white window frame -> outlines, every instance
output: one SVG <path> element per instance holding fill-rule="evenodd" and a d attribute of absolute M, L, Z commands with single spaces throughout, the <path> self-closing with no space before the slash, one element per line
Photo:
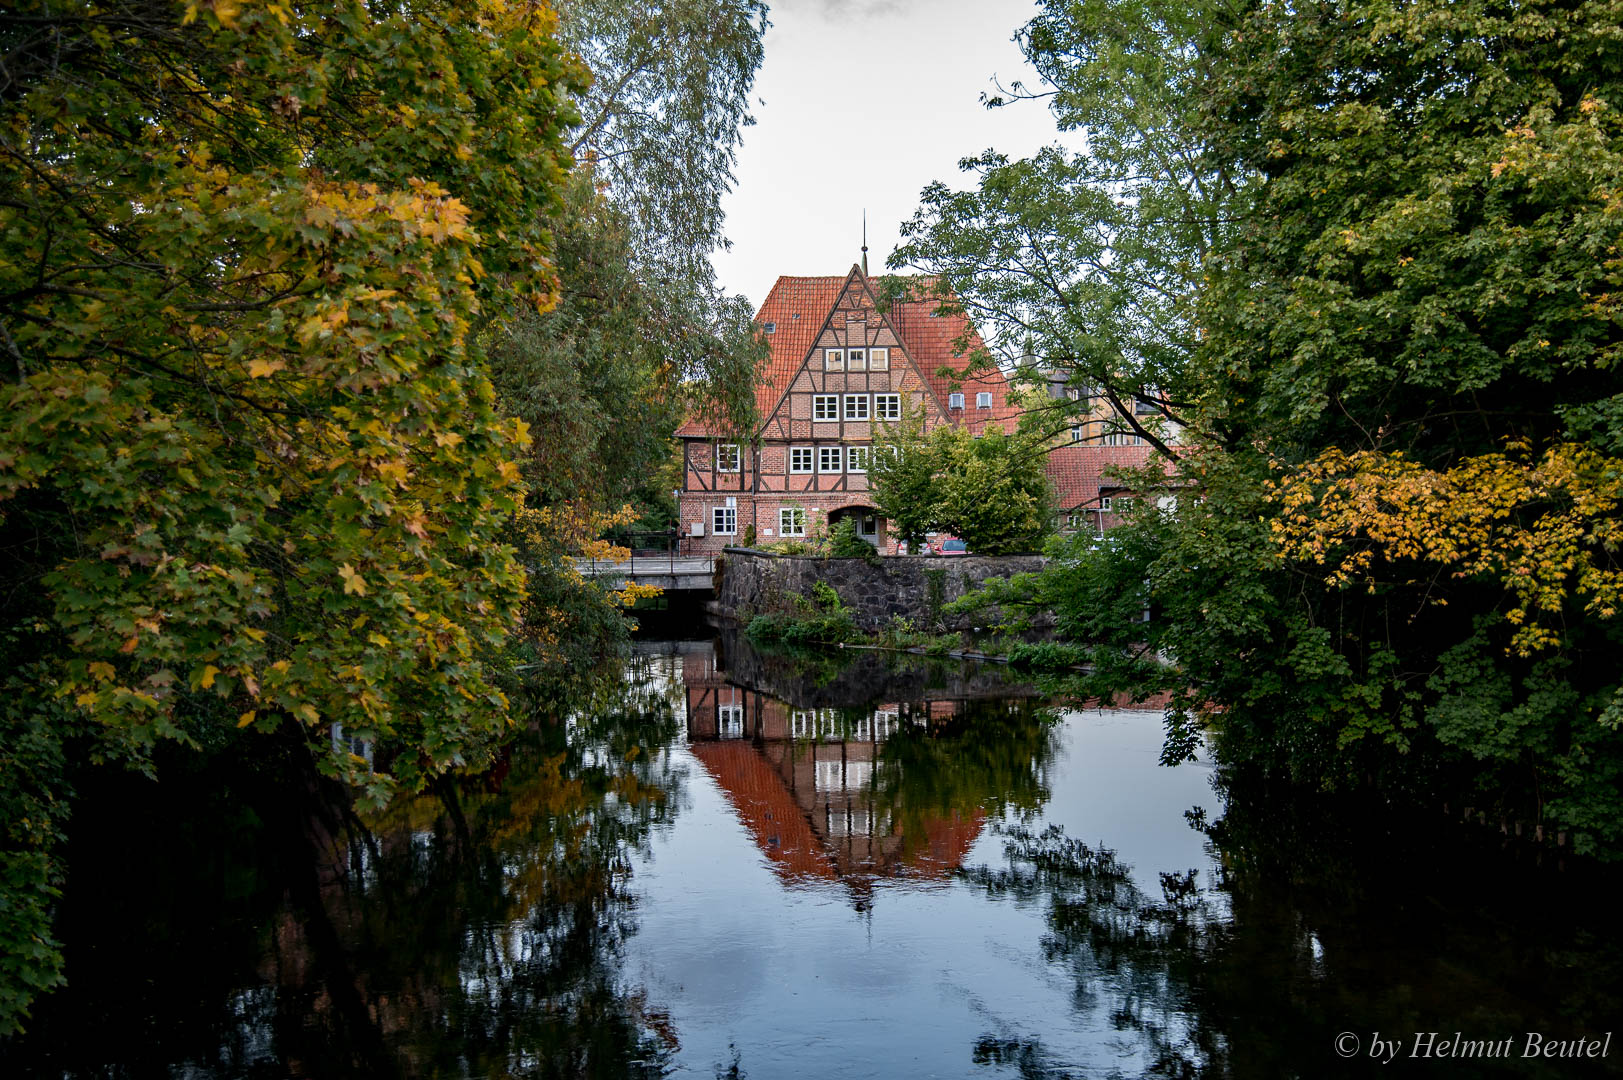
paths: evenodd
<path fill-rule="evenodd" d="M 843 416 L 846 421 L 866 421 L 870 419 L 871 413 L 871 402 L 868 394 L 845 394 L 843 404 Z"/>
<path fill-rule="evenodd" d="M 868 349 L 869 371 L 889 371 L 889 349 L 885 347 L 877 347 Z"/>
<path fill-rule="evenodd" d="M 949 394 L 948 410 L 964 410 L 965 395 L 961 392 L 953 392 Z"/>
<path fill-rule="evenodd" d="M 738 444 L 716 444 L 716 471 L 724 473 L 736 473 L 741 471 L 741 452 Z M 731 452 L 731 466 L 724 464 L 728 457 L 727 451 Z"/>
<path fill-rule="evenodd" d="M 719 738 L 726 739 L 742 738 L 744 731 L 744 706 L 740 704 L 718 704 L 716 708 L 717 730 Z"/>
<path fill-rule="evenodd" d="M 1113 508 L 1113 501 L 1112 497 L 1106 496 L 1102 496 L 1099 501 L 1100 503 L 1100 510 L 1103 512 L 1111 512 Z"/>
<path fill-rule="evenodd" d="M 712 534 L 724 536 L 737 535 L 737 507 L 725 506 L 714 506 L 712 510 Z"/>
<path fill-rule="evenodd" d="M 840 414 L 839 395 L 830 394 L 813 395 L 813 422 L 837 422 Z"/>
<path fill-rule="evenodd" d="M 846 452 L 846 471 L 852 473 L 864 473 L 868 471 L 871 453 L 871 448 L 867 446 L 850 446 Z"/>
<path fill-rule="evenodd" d="M 779 508 L 779 535 L 785 537 L 804 537 L 806 533 L 806 512 L 804 507 L 796 506 Z"/>
<path fill-rule="evenodd" d="M 818 472 L 824 474 L 838 473 L 843 472 L 844 447 L 839 445 L 818 447 Z M 827 467 L 827 464 L 831 459 L 833 463 L 833 468 Z"/>
<path fill-rule="evenodd" d="M 846 371 L 866 371 L 868 367 L 868 353 L 866 348 L 847 348 L 846 353 Z"/>
<path fill-rule="evenodd" d="M 1083 441 L 1084 427 L 1080 424 L 1070 426 L 1070 437 L 1072 443 L 1079 443 Z"/>
<path fill-rule="evenodd" d="M 810 446 L 790 446 L 788 453 L 788 474 L 810 474 L 815 472 L 815 448 Z M 796 461 L 797 457 L 802 455 L 804 459 L 804 467 L 797 466 Z"/>
<path fill-rule="evenodd" d="M 901 395 L 898 393 L 874 394 L 873 413 L 873 419 L 883 421 L 895 421 L 901 419 Z"/>
<path fill-rule="evenodd" d="M 824 349 L 824 371 L 838 371 L 845 370 L 845 349 Z"/>
<path fill-rule="evenodd" d="M 992 393 L 983 391 L 977 393 L 976 400 L 976 405 L 977 409 L 988 409 L 992 408 Z"/>

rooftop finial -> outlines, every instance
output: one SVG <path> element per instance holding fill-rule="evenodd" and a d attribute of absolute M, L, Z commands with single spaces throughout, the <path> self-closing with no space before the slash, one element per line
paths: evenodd
<path fill-rule="evenodd" d="M 866 240 L 866 212 L 864 207 L 862 214 L 862 272 L 865 279 L 868 275 L 868 261 L 867 256 L 868 248 Z"/>

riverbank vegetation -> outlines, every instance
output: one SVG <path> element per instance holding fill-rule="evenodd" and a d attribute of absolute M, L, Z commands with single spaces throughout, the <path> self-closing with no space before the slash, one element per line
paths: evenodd
<path fill-rule="evenodd" d="M 1028 353 L 1076 393 L 1032 412 L 1032 423 L 1052 432 L 1101 398 L 1164 457 L 1135 481 L 1146 494 L 1113 545 L 1063 542 L 1035 590 L 1116 689 L 1139 694 L 1166 678 L 1157 653 L 1178 663 L 1168 759 L 1194 753 L 1201 729 L 1213 732 L 1218 758 L 1322 789 L 1371 789 L 1392 800 L 1436 805 L 1451 800 L 1607 858 L 1623 856 L 1623 703 L 1618 546 L 1623 485 L 1622 317 L 1623 57 L 1613 5 L 1589 1 L 1527 6 L 1476 0 L 1393 5 L 1377 0 L 1247 7 L 1049 0 L 1019 38 L 1046 85 L 1010 88 L 1003 101 L 1046 93 L 1060 127 L 1086 133 L 1086 155 L 1051 149 L 1021 161 L 990 153 L 972 161 L 973 188 L 931 187 L 892 266 L 930 273 L 991 343 L 984 363 Z"/>
<path fill-rule="evenodd" d="M 210 754 L 237 743 L 297 748 L 309 769 L 352 786 L 372 806 L 493 762 L 508 734 L 515 692 L 544 701 L 585 657 L 624 635 L 615 597 L 575 574 L 566 556 L 638 510 L 621 508 L 667 452 L 659 436 L 689 406 L 747 424 L 759 345 L 744 302 L 718 293 L 707 266 L 764 32 L 765 7 L 753 0 L 710 0 L 659 13 L 609 0 L 576 0 L 560 8 L 451 0 L 395 11 L 348 3 L 303 9 L 215 4 L 95 4 L 41 0 L 0 16 L 8 56 L 0 105 L 1 232 L 0 541 L 6 619 L 0 627 L 0 803 L 5 831 L 0 877 L 0 1035 L 18 1027 L 33 996 L 62 980 L 51 924 L 74 789 L 107 767 L 152 771 L 164 744 Z"/>

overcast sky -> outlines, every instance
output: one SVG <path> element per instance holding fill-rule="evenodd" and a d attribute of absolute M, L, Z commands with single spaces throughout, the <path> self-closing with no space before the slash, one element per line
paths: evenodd
<path fill-rule="evenodd" d="M 1011 38 L 1036 10 L 1031 0 L 774 0 L 755 97 L 757 125 L 745 130 L 734 191 L 724 204 L 732 250 L 713 257 L 721 286 L 760 305 L 778 275 L 842 275 L 860 258 L 862 210 L 867 209 L 871 272 L 878 273 L 898 241 L 898 226 L 916 210 L 920 189 L 937 178 L 964 188 L 971 178 L 957 169 L 957 160 L 990 147 L 1021 157 L 1058 138 L 1050 114 L 1039 101 L 987 111 L 978 100 L 994 78 L 1035 80 Z"/>

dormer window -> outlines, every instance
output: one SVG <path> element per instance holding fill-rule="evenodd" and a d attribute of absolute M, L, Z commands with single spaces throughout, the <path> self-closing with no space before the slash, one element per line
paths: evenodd
<path fill-rule="evenodd" d="M 965 396 L 962 392 L 949 393 L 949 410 L 962 410 L 965 405 Z"/>
<path fill-rule="evenodd" d="M 825 370 L 832 371 L 845 370 L 845 351 L 841 349 L 826 349 L 825 354 Z"/>
<path fill-rule="evenodd" d="M 989 392 L 978 392 L 976 401 L 978 409 L 990 409 L 992 406 L 992 394 Z"/>

